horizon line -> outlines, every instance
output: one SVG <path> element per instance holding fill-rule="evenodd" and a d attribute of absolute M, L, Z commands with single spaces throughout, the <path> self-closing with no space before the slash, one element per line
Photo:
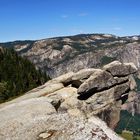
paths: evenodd
<path fill-rule="evenodd" d="M 93 35 L 98 34 L 103 35 L 107 34 L 105 35 L 110 35 L 118 37 L 127 37 L 140 36 L 140 34 L 125 35 L 117 35 L 109 33 L 78 33 L 80 34 L 76 34 L 64 35 L 52 36 L 44 38 L 43 37 L 38 39 L 23 39 L 11 40 L 7 41 L 9 40 L 5 41 L 0 41 L 0 43 L 8 43 L 22 41 L 37 41 L 49 39 L 59 38 L 66 37 L 71 37 L 81 35 Z"/>

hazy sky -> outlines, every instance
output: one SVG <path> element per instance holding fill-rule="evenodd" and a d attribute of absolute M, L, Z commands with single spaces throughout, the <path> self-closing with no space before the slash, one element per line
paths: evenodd
<path fill-rule="evenodd" d="M 41 39 L 51 37 L 67 35 L 71 35 L 83 33 L 109 33 L 122 36 L 140 34 L 140 0 L 0 0 L 0 42 L 7 41 L 17 40 L 36 39 Z"/>

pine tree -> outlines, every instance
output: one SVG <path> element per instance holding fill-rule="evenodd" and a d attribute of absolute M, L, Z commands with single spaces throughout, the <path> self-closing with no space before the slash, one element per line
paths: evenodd
<path fill-rule="evenodd" d="M 25 58 L 20 57 L 13 49 L 10 49 L 0 48 L 0 102 L 3 102 L 11 98 L 13 98 L 19 96 L 28 91 L 46 82 L 49 78 L 46 74 L 40 70 L 36 70 L 35 66 L 28 60 Z"/>

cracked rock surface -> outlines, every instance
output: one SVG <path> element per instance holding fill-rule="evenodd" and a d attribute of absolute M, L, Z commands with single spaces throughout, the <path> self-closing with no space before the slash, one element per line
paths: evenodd
<path fill-rule="evenodd" d="M 56 78 L 49 81 L 43 85 L 30 91 L 24 95 L 13 100 L 0 105 L 0 139 L 3 140 L 32 140 L 88 140 L 121 140 L 121 138 L 110 129 L 114 129 L 119 120 L 120 112 L 122 104 L 127 100 L 129 95 L 135 87 L 135 82 L 133 78 L 133 73 L 137 72 L 137 68 L 131 63 L 122 63 L 115 61 L 103 67 L 103 69 L 83 69 L 76 73 L 72 72 L 66 74 Z"/>

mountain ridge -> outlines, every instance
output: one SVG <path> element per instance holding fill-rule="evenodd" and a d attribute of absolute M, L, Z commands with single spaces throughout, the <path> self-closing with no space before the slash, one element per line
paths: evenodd
<path fill-rule="evenodd" d="M 56 77 L 62 74 L 66 73 L 70 71 L 74 71 L 75 72 L 83 68 L 94 67 L 99 67 L 114 60 L 118 60 L 122 62 L 132 62 L 137 66 L 139 67 L 139 59 L 138 55 L 139 53 L 139 49 L 137 54 L 136 55 L 136 51 L 139 47 L 140 40 L 140 36 L 119 37 L 114 35 L 108 34 L 80 34 L 80 35 L 61 37 L 51 38 L 34 41 L 27 41 L 11 43 L 6 43 L 0 44 L 0 46 L 7 47 L 12 47 L 17 51 L 19 55 L 24 56 L 30 60 L 31 62 L 35 64 L 36 68 L 39 68 L 48 72 L 50 77 Z M 130 60 L 128 60 L 128 56 L 129 54 L 130 56 Z M 130 55 L 130 51 L 132 51 L 131 55 Z M 95 60 L 92 62 L 90 61 Z"/>
<path fill-rule="evenodd" d="M 59 38 L 65 38 L 70 37 L 80 36 L 84 35 L 82 36 L 91 35 L 109 35 L 118 37 L 123 38 L 129 38 L 136 37 L 140 37 L 140 35 L 139 34 L 131 35 L 126 35 L 122 36 L 124 35 L 121 36 L 113 34 L 107 33 L 85 33 L 81 34 L 67 35 L 57 36 L 44 38 L 36 39 L 21 39 L 15 40 L 5 41 L 1 41 L 0 44 L 7 43 L 19 42 L 32 41 L 37 41 L 50 39 Z"/>

